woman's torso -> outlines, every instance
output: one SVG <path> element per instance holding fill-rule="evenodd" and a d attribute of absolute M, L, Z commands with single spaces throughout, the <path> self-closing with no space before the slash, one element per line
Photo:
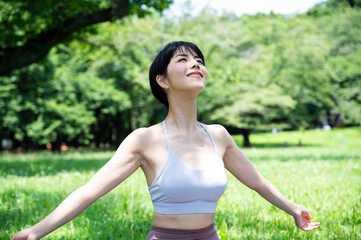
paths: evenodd
<path fill-rule="evenodd" d="M 214 159 L 215 149 L 212 141 L 209 136 L 204 130 L 200 124 L 197 125 L 197 130 L 191 133 L 186 133 L 186 131 L 179 131 L 174 128 L 170 127 L 167 129 L 169 142 L 172 150 L 186 166 L 196 169 L 207 169 L 212 164 L 211 159 Z M 143 159 L 142 164 L 142 170 L 144 171 L 148 185 L 151 185 L 154 180 L 158 175 L 167 159 L 169 151 L 161 122 L 146 129 L 143 137 L 142 146 L 140 149 Z M 165 228 L 188 229 L 198 229 L 206 227 L 214 222 L 215 214 L 211 213 L 174 214 L 161 214 L 155 213 L 153 223 L 154 226 Z M 212 127 L 208 125 L 207 129 L 212 135 L 220 157 L 224 156 L 225 146 L 217 137 L 217 131 L 212 131 Z"/>

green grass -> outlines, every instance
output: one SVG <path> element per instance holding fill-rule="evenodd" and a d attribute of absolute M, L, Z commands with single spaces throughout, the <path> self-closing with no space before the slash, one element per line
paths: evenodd
<path fill-rule="evenodd" d="M 296 131 L 292 131 L 280 132 L 276 134 L 269 133 L 253 134 L 250 135 L 250 141 L 254 147 L 283 147 L 283 144 L 287 142 L 291 146 L 296 146 L 301 140 L 303 147 L 326 147 L 359 148 L 361 145 L 361 127 L 353 127 L 341 129 L 336 128 L 329 131 L 325 131 L 321 129 L 313 130 Z M 243 141 L 242 134 L 234 137 L 238 145 L 242 147 Z"/>
<path fill-rule="evenodd" d="M 304 232 L 296 228 L 291 217 L 269 204 L 254 192 L 246 188 L 229 174 L 226 192 L 219 202 L 216 218 L 216 227 L 221 239 L 361 239 L 361 128 L 325 131 L 283 132 L 276 135 L 268 134 L 254 134 L 250 140 L 263 148 L 252 148 L 243 150 L 263 175 L 279 188 L 284 195 L 296 202 L 308 207 L 314 220 L 321 222 L 320 228 L 311 232 Z M 21 229 L 31 226 L 43 218 L 52 210 L 71 192 L 88 181 L 91 177 L 111 156 L 113 152 L 89 153 L 79 153 L 73 152 L 60 155 L 53 155 L 46 153 L 39 153 L 18 155 L 4 154 L 0 155 L 0 239 L 5 240 Z M 95 203 L 77 218 L 43 239 L 145 239 L 151 225 L 152 217 L 152 207 L 143 172 L 138 171 L 121 185 Z M 291 147 L 296 144 L 301 137 L 304 147 Z M 285 140 L 292 146 L 288 148 L 281 147 Z M 235 136 L 237 143 L 242 138 Z"/>

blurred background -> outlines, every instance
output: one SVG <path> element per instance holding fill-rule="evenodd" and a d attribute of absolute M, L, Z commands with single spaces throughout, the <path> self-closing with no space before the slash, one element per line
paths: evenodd
<path fill-rule="evenodd" d="M 237 143 L 246 147 L 267 145 L 288 147 L 290 145 L 321 144 L 330 139 L 328 135 L 314 137 L 308 134 L 308 141 L 302 139 L 302 131 L 310 129 L 319 129 L 324 132 L 332 131 L 336 128 L 348 128 L 361 135 L 361 0 L 296 1 L 177 1 L 166 0 L 152 1 L 138 0 L 50 1 L 46 0 L 26 1 L 0 1 L 0 135 L 2 151 L 20 152 L 46 149 L 57 152 L 75 148 L 115 148 L 133 129 L 157 123 L 165 118 L 167 110 L 151 96 L 148 81 L 148 69 L 156 54 L 168 42 L 178 40 L 195 42 L 203 52 L 209 75 L 206 89 L 198 98 L 199 121 L 206 123 L 221 123 L 234 135 L 240 134 Z M 280 133 L 292 130 L 302 130 L 292 138 L 274 140 Z M 347 144 L 342 136 L 334 135 L 334 142 Z M 261 140 L 256 138 L 252 141 L 252 134 L 267 132 Z"/>

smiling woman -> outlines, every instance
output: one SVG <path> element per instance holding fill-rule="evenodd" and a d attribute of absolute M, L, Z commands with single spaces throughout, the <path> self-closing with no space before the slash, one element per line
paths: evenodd
<path fill-rule="evenodd" d="M 166 82 L 169 73 L 174 75 L 179 74 L 179 77 L 184 76 L 184 74 L 189 77 L 190 73 L 194 73 L 201 76 L 204 81 L 204 85 L 207 77 L 207 71 L 205 67 L 205 62 L 204 57 L 201 51 L 195 44 L 187 42 L 174 42 L 169 44 L 162 50 L 159 53 L 153 62 L 150 68 L 149 73 L 149 79 L 152 92 L 155 97 L 167 107 L 169 106 L 168 100 L 166 92 L 170 86 L 169 87 L 170 81 Z M 191 63 L 189 62 L 199 64 L 199 68 L 191 70 L 185 69 L 180 69 L 186 67 L 185 65 Z M 174 70 L 178 72 L 173 72 L 172 68 L 176 68 Z M 182 72 L 180 71 L 190 71 L 188 72 Z"/>
<path fill-rule="evenodd" d="M 207 77 L 207 72 L 203 55 L 199 48 L 193 43 L 179 41 L 169 43 L 157 56 L 150 68 L 149 77 L 152 91 L 156 98 L 169 108 L 168 113 L 164 121 L 147 128 L 140 128 L 131 133 L 121 144 L 113 156 L 93 177 L 88 183 L 71 193 L 52 213 L 35 225 L 16 234 L 13 240 L 28 239 L 39 239 L 63 225 L 77 216 L 95 201 L 121 183 L 139 168 L 143 170 L 148 186 L 154 209 L 154 217 L 152 226 L 147 239 L 202 239 L 215 240 L 219 239 L 214 226 L 215 215 L 219 198 L 223 195 L 227 184 L 225 168 L 241 182 L 258 193 L 272 204 L 293 216 L 297 226 L 303 230 L 309 231 L 318 227 L 320 223 L 312 223 L 311 218 L 307 209 L 288 200 L 268 181 L 262 176 L 237 146 L 225 128 L 219 125 L 206 125 L 197 121 L 197 98 L 200 92 L 205 88 Z"/>

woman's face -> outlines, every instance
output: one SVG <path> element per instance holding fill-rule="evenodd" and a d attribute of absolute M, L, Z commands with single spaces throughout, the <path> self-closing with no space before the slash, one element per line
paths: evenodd
<path fill-rule="evenodd" d="M 168 65 L 166 78 L 168 81 L 169 87 L 169 91 L 181 90 L 196 90 L 200 91 L 203 90 L 206 84 L 207 76 L 207 70 L 203 63 L 202 59 L 193 52 L 187 49 L 180 49 L 175 52 Z"/>

